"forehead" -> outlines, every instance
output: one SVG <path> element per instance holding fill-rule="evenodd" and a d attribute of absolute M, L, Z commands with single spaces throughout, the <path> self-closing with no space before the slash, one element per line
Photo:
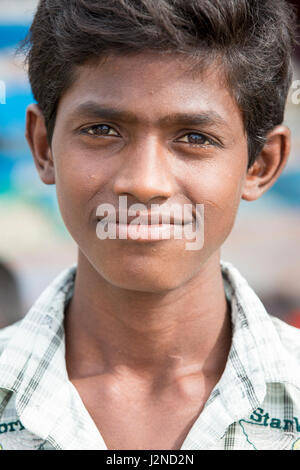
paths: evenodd
<path fill-rule="evenodd" d="M 60 102 L 58 110 L 64 113 L 73 113 L 87 102 L 98 102 L 102 105 L 112 106 L 135 113 L 137 117 L 147 120 L 159 120 L 172 113 L 195 113 L 201 111 L 213 111 L 223 119 L 229 121 L 235 126 L 243 127 L 241 114 L 236 102 L 224 79 L 224 69 L 216 63 L 208 65 L 203 64 L 201 68 L 193 63 L 185 55 L 173 54 L 143 53 L 132 55 L 110 55 L 101 59 L 91 61 L 76 68 L 73 84 L 65 93 Z"/>

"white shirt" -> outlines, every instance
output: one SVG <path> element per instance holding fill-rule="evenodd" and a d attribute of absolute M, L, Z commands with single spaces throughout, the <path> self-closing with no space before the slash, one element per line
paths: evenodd
<path fill-rule="evenodd" d="M 300 331 L 269 315 L 257 296 L 235 267 L 230 262 L 220 261 L 226 295 L 231 304 L 233 334 L 232 343 L 225 370 L 187 436 L 181 450 L 236 449 L 300 449 Z M 106 450 L 106 445 L 99 431 L 84 405 L 76 389 L 68 378 L 65 359 L 64 310 L 73 293 L 76 266 L 72 266 L 59 275 L 43 293 L 23 319 L 17 323 L 0 331 L 0 448 L 20 450 L 29 449 L 87 450 L 91 449 Z"/>

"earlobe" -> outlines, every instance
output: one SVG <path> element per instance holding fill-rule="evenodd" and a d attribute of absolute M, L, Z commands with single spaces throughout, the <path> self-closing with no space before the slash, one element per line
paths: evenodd
<path fill-rule="evenodd" d="M 26 138 L 31 150 L 37 170 L 42 181 L 47 185 L 55 184 L 55 178 L 54 163 L 51 150 L 48 141 L 44 117 L 38 105 L 36 104 L 32 104 L 27 108 L 26 117 Z"/>
<path fill-rule="evenodd" d="M 275 127 L 267 136 L 266 142 L 261 152 L 255 162 L 248 170 L 245 180 L 241 198 L 248 201 L 253 201 L 258 199 L 263 194 L 275 183 L 286 165 L 290 151 L 290 130 L 285 126 L 281 125 Z"/>

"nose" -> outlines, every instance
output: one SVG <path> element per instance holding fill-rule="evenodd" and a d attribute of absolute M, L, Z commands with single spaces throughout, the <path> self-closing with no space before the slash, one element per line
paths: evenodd
<path fill-rule="evenodd" d="M 146 204 L 153 198 L 169 199 L 174 193 L 176 185 L 168 150 L 154 138 L 148 138 L 139 143 L 127 150 L 121 165 L 114 180 L 114 191 L 118 196 L 123 195 L 129 195 L 140 202 Z"/>

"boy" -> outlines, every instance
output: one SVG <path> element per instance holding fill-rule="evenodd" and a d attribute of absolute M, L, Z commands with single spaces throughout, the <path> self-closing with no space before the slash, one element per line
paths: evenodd
<path fill-rule="evenodd" d="M 295 35 L 292 11 L 284 0 L 41 0 L 28 39 L 29 77 L 37 103 L 28 107 L 26 135 L 42 182 L 55 185 L 62 218 L 78 246 L 78 265 L 64 271 L 45 291 L 23 320 L 1 332 L 0 379 L 1 402 L 1 446 L 6 449 L 297 449 L 300 441 L 299 331 L 269 316 L 243 276 L 228 262 L 220 260 L 220 249 L 233 227 L 240 199 L 255 201 L 273 185 L 287 162 L 290 144 L 290 131 L 282 124 L 287 93 L 291 82 L 291 52 Z M 197 242 L 191 248 L 191 232 Z"/>

